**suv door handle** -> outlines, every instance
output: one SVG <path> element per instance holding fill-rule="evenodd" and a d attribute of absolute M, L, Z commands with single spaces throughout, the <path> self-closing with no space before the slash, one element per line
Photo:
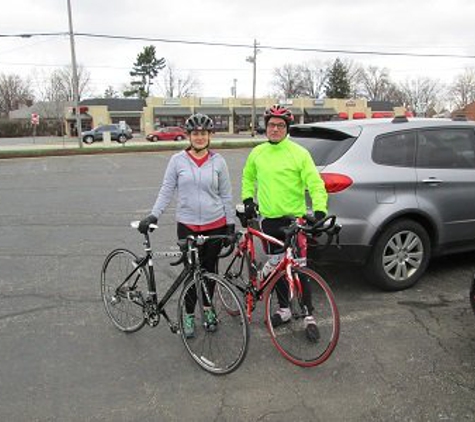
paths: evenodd
<path fill-rule="evenodd" d="M 422 182 L 425 184 L 435 184 L 437 185 L 443 183 L 443 181 L 444 180 L 433 177 L 431 177 L 427 179 L 423 179 Z"/>

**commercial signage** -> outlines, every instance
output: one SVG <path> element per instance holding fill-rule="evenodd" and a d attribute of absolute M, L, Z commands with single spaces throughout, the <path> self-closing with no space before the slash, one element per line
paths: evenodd
<path fill-rule="evenodd" d="M 223 99 L 218 97 L 204 97 L 200 99 L 200 104 L 203 105 L 222 105 L 223 103 Z"/>
<path fill-rule="evenodd" d="M 38 125 L 39 123 L 39 121 L 40 117 L 38 113 L 32 113 L 31 116 L 31 124 L 34 125 Z"/>

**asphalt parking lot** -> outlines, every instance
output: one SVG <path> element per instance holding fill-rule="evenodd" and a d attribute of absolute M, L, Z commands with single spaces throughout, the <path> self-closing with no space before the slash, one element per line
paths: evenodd
<path fill-rule="evenodd" d="M 261 319 L 257 317 L 252 324 L 250 349 L 245 362 L 234 374 L 218 378 L 203 372 L 187 355 L 179 337 L 172 334 L 164 323 L 154 329 L 147 327 L 131 336 L 118 332 L 107 319 L 100 300 L 99 281 L 102 261 L 109 250 L 120 246 L 141 251 L 140 236 L 128 226 L 130 221 L 146 215 L 154 201 L 170 152 L 31 158 L 2 160 L 0 168 L 0 421 L 402 421 L 475 421 L 475 318 L 468 302 L 468 291 L 475 264 L 475 253 L 437 259 L 414 289 L 396 293 L 384 293 L 368 285 L 356 268 L 323 267 L 322 272 L 334 291 L 341 314 L 341 337 L 335 353 L 321 366 L 309 369 L 298 368 L 283 359 L 273 347 Z M 175 244 L 174 208 L 170 207 L 152 238 L 156 249 L 164 250 Z M 239 199 L 240 173 L 249 149 L 220 150 L 226 158 L 232 174 L 235 202 Z M 155 265 L 164 289 L 177 270 L 162 262 Z"/>

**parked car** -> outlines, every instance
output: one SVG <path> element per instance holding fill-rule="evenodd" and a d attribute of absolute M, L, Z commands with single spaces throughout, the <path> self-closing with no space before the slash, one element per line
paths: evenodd
<path fill-rule="evenodd" d="M 386 290 L 400 290 L 413 286 L 424 273 L 432 256 L 475 250 L 475 122 L 397 117 L 393 119 L 367 119 L 294 125 L 290 129 L 291 138 L 309 150 L 325 182 L 329 197 L 329 213 L 336 214 L 343 227 L 340 237 L 340 249 L 332 247 L 325 252 L 309 251 L 317 259 L 361 263 L 369 280 Z"/>
<path fill-rule="evenodd" d="M 120 143 L 124 143 L 133 137 L 131 128 L 127 124 L 124 129 L 118 124 L 111 124 L 109 125 L 104 125 L 98 126 L 90 131 L 86 131 L 82 132 L 82 138 L 83 142 L 87 144 L 91 144 L 98 141 L 103 141 L 103 136 L 104 132 L 110 132 L 111 140 L 116 141 Z"/>
<path fill-rule="evenodd" d="M 152 132 L 146 136 L 147 141 L 155 142 L 161 140 L 182 140 L 187 138 L 187 134 L 183 128 L 175 126 L 171 126 L 169 127 L 165 127 Z"/>

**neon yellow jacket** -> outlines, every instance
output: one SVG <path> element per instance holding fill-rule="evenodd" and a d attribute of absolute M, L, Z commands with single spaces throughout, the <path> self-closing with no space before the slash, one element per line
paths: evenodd
<path fill-rule="evenodd" d="M 243 171 L 242 188 L 242 200 L 253 198 L 257 187 L 257 199 L 261 216 L 268 218 L 276 218 L 291 215 L 297 217 L 304 216 L 306 212 L 305 189 L 307 188 L 312 201 L 312 210 L 327 212 L 327 194 L 324 184 L 312 159 L 310 154 L 307 150 L 287 138 L 275 144 L 268 142 L 259 145 L 252 150 L 248 157 Z"/>

